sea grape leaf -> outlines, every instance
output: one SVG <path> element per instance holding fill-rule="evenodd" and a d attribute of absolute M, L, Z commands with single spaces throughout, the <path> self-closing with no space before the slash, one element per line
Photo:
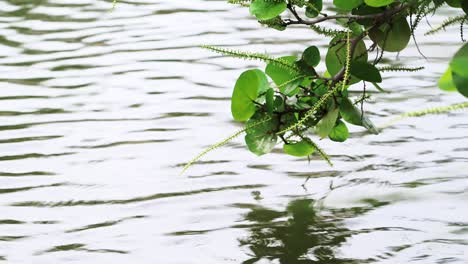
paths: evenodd
<path fill-rule="evenodd" d="M 364 0 L 367 5 L 373 7 L 379 7 L 386 6 L 394 2 L 394 0 Z"/>
<path fill-rule="evenodd" d="M 357 7 L 363 3 L 363 0 L 334 0 L 333 3 L 335 6 L 339 8 L 344 10 L 349 11 Z"/>
<path fill-rule="evenodd" d="M 269 116 L 265 113 L 256 113 L 246 124 L 247 127 L 249 127 L 246 131 L 245 141 L 250 151 L 258 156 L 266 154 L 272 151 L 276 144 L 278 139 L 276 133 L 279 126 L 279 121 L 277 116 L 271 115 L 269 120 L 265 121 Z"/>
<path fill-rule="evenodd" d="M 452 71 L 450 65 L 449 67 L 446 71 L 441 77 L 438 82 L 438 84 L 439 88 L 445 91 L 457 91 L 457 89 L 453 81 L 452 75 Z"/>
<path fill-rule="evenodd" d="M 327 70 L 331 76 L 336 75 L 344 66 L 346 62 L 347 50 L 346 44 L 346 40 L 342 36 L 338 36 L 333 39 L 330 43 L 330 47 L 329 48 L 325 59 Z M 355 51 L 353 55 L 353 61 L 366 62 L 368 58 L 368 54 L 367 49 L 365 44 L 361 39 L 356 46 Z M 350 84 L 352 84 L 360 81 L 355 78 L 351 78 Z"/>
<path fill-rule="evenodd" d="M 260 20 L 267 20 L 272 19 L 276 17 L 286 10 L 287 6 L 286 2 L 284 1 L 259 0 L 254 0 L 250 5 L 250 13 Z"/>
<path fill-rule="evenodd" d="M 323 1 L 321 0 L 309 0 L 309 5 L 306 5 L 306 10 L 305 15 L 310 18 L 313 18 L 318 16 L 323 7 Z"/>
<path fill-rule="evenodd" d="M 354 76 L 362 80 L 372 82 L 378 83 L 382 82 L 382 78 L 379 70 L 373 65 L 366 62 L 365 62 L 356 61 L 351 64 L 350 73 Z"/>
<path fill-rule="evenodd" d="M 266 67 L 265 72 L 273 81 L 278 87 L 281 93 L 289 95 L 293 91 L 303 82 L 304 78 L 297 78 L 299 74 L 286 70 L 274 63 L 269 63 Z M 284 61 L 292 64 L 296 62 L 297 57 L 293 56 L 287 56 L 279 58 Z"/>
<path fill-rule="evenodd" d="M 231 110 L 233 118 L 237 121 L 245 121 L 254 115 L 256 110 L 256 106 L 254 102 L 257 98 L 259 94 L 265 92 L 268 88 L 268 81 L 266 75 L 261 71 L 257 69 L 244 71 L 237 80 L 235 85 L 231 101 Z"/>
<path fill-rule="evenodd" d="M 309 140 L 305 139 L 302 140 L 296 143 L 290 144 L 284 144 L 283 149 L 284 152 L 289 155 L 298 157 L 302 157 L 311 155 L 316 149 L 315 148 L 310 142 Z"/>
<path fill-rule="evenodd" d="M 347 140 L 349 136 L 349 131 L 345 123 L 340 120 L 339 120 L 331 131 L 329 135 L 329 138 L 333 141 L 339 142 L 343 142 Z"/>
<path fill-rule="evenodd" d="M 338 108 L 333 105 L 317 124 L 315 128 L 316 132 L 322 139 L 328 136 L 334 127 L 339 114 L 339 108 Z"/>
<path fill-rule="evenodd" d="M 380 28 L 374 28 L 369 31 L 369 35 L 372 40 L 377 43 L 379 47 L 386 51 L 391 52 L 397 52 L 401 51 L 406 48 L 410 40 L 411 36 L 411 30 L 406 18 L 402 16 L 395 19 L 391 26 L 384 27 Z"/>
<path fill-rule="evenodd" d="M 274 109 L 274 90 L 271 88 L 269 88 L 266 93 L 265 96 L 265 102 L 268 113 L 273 113 Z"/>
<path fill-rule="evenodd" d="M 359 126 L 362 126 L 369 130 L 372 134 L 379 134 L 378 130 L 372 122 L 367 116 L 362 114 L 361 110 L 360 110 L 353 104 L 349 98 L 343 98 L 340 103 L 340 114 L 345 121 L 351 124 Z"/>
<path fill-rule="evenodd" d="M 320 60 L 320 53 L 319 49 L 315 46 L 311 46 L 304 50 L 304 51 L 302 55 L 302 60 L 308 65 L 312 67 L 316 67 L 319 64 Z"/>

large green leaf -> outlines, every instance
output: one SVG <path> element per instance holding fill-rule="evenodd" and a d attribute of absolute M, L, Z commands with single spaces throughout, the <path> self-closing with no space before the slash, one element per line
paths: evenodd
<path fill-rule="evenodd" d="M 365 62 L 356 61 L 351 64 L 350 73 L 354 76 L 362 80 L 372 82 L 378 83 L 382 82 L 382 78 L 378 69 L 373 65 L 366 62 Z"/>
<path fill-rule="evenodd" d="M 303 139 L 302 141 L 296 143 L 290 144 L 285 144 L 283 147 L 283 151 L 287 154 L 292 156 L 301 157 L 308 156 L 312 154 L 315 150 L 315 148 L 307 139 Z"/>
<path fill-rule="evenodd" d="M 259 0 L 254 0 L 250 5 L 250 13 L 260 20 L 267 20 L 272 19 L 276 17 L 286 10 L 287 6 L 286 2 L 284 1 Z"/>
<path fill-rule="evenodd" d="M 259 94 L 265 92 L 268 88 L 268 81 L 266 75 L 261 71 L 257 69 L 252 70 L 248 70 L 242 73 L 238 79 L 235 85 L 232 97 L 231 104 L 231 110 L 234 120 L 239 121 L 245 121 L 249 119 L 256 111 L 256 107 L 254 102 L 257 98 Z"/>
<path fill-rule="evenodd" d="M 357 7 L 363 3 L 363 0 L 333 0 L 333 4 L 337 7 L 344 10 L 349 11 Z"/>
<path fill-rule="evenodd" d="M 394 2 L 394 0 L 364 0 L 367 5 L 373 7 L 377 7 L 386 6 Z"/>
<path fill-rule="evenodd" d="M 351 124 L 364 127 L 374 134 L 379 134 L 378 130 L 372 122 L 367 116 L 362 114 L 361 110 L 360 110 L 353 104 L 349 98 L 343 98 L 340 103 L 340 113 L 343 119 L 347 122 Z"/>
<path fill-rule="evenodd" d="M 327 53 L 326 58 L 326 65 L 327 69 L 331 76 L 336 75 L 343 68 L 346 61 L 347 49 L 346 44 L 346 40 L 342 37 L 336 37 L 330 42 L 330 46 Z M 368 58 L 368 54 L 367 49 L 365 43 L 361 40 L 356 46 L 355 51 L 353 55 L 353 61 L 367 62 Z M 360 81 L 353 77 L 351 80 L 351 84 Z"/>
<path fill-rule="evenodd" d="M 274 109 L 274 90 L 271 88 L 269 88 L 266 93 L 265 96 L 265 102 L 267 110 L 270 114 L 273 113 Z"/>
<path fill-rule="evenodd" d="M 379 45 L 379 47 L 386 51 L 391 52 L 398 52 L 404 49 L 408 44 L 411 37 L 411 30 L 409 25 L 405 17 L 397 17 L 391 25 L 385 25 L 379 28 L 373 28 L 369 33 L 370 38 Z"/>
<path fill-rule="evenodd" d="M 317 134 L 322 138 L 324 138 L 328 136 L 334 127 L 339 114 L 339 108 L 334 107 L 333 105 L 317 124 L 315 128 Z"/>
<path fill-rule="evenodd" d="M 340 120 L 340 121 L 337 122 L 335 126 L 332 130 L 329 135 L 329 138 L 333 141 L 339 142 L 343 142 L 346 141 L 349 136 L 349 131 L 345 123 Z"/>
<path fill-rule="evenodd" d="M 279 126 L 279 121 L 277 116 L 270 116 L 271 118 L 267 121 L 265 121 L 268 116 L 263 113 L 256 113 L 246 124 L 246 126 L 249 127 L 246 131 L 245 141 L 247 145 L 249 150 L 253 153 L 260 156 L 268 153 L 272 151 L 276 144 L 278 139 L 276 133 Z"/>

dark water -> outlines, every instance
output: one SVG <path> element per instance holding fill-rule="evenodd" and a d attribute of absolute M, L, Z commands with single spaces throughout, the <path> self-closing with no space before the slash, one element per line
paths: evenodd
<path fill-rule="evenodd" d="M 179 176 L 182 164 L 204 148 L 238 129 L 229 116 L 229 99 L 233 83 L 241 71 L 261 64 L 220 57 L 198 48 L 199 44 L 212 44 L 282 55 L 299 51 L 308 45 L 325 45 L 328 41 L 302 29 L 279 32 L 262 28 L 248 17 L 246 10 L 227 5 L 224 1 L 193 1 L 183 0 L 127 1 L 119 3 L 115 11 L 109 12 L 111 1 L 85 0 L 5 0 L 0 2 L 0 259 L 7 263 L 252 263 L 468 263 L 468 124 L 466 112 L 404 120 L 375 137 L 353 127 L 353 138 L 344 144 L 322 141 L 321 146 L 332 155 L 335 167 L 331 168 L 318 158 L 309 162 L 276 153 L 258 159 L 246 151 L 241 138 L 206 157 L 183 176 Z M 397 113 L 464 101 L 460 95 L 443 93 L 434 86 L 449 58 L 460 45 L 457 28 L 431 37 L 421 36 L 428 24 L 419 31 L 421 49 L 430 60 L 421 59 L 413 45 L 392 64 L 427 67 L 421 73 L 385 74 L 385 87 L 391 94 L 375 94 L 366 109 L 378 125 Z M 430 19 L 434 25 L 445 19 L 445 15 Z"/>

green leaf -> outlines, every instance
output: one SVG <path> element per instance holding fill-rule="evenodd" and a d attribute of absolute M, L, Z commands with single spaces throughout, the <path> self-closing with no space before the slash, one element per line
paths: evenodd
<path fill-rule="evenodd" d="M 284 152 L 289 155 L 298 157 L 302 157 L 311 155 L 315 150 L 315 148 L 307 139 L 303 139 L 302 141 L 296 143 L 290 144 L 285 144 L 283 147 Z"/>
<path fill-rule="evenodd" d="M 461 0 L 446 0 L 446 2 L 449 6 L 458 8 L 461 7 Z"/>
<path fill-rule="evenodd" d="M 461 4 L 461 6 L 465 13 L 468 15 L 468 1 L 466 0 L 464 0 Z"/>
<path fill-rule="evenodd" d="M 325 59 L 327 69 L 331 76 L 336 75 L 343 68 L 346 61 L 347 50 L 346 45 L 346 40 L 342 36 L 338 36 L 333 39 L 330 43 L 330 47 L 329 48 L 326 57 L 326 61 Z M 367 62 L 368 58 L 368 54 L 367 49 L 365 44 L 361 39 L 356 46 L 355 51 L 353 55 L 353 61 Z M 361 81 L 355 78 L 351 78 L 351 84 Z"/>
<path fill-rule="evenodd" d="M 340 103 L 340 113 L 343 119 L 347 122 L 351 124 L 364 127 L 374 134 L 379 134 L 378 130 L 372 122 L 367 116 L 362 114 L 361 110 L 360 110 L 353 104 L 349 98 L 343 98 Z"/>
<path fill-rule="evenodd" d="M 273 63 L 269 63 L 266 67 L 265 72 L 273 81 L 278 87 L 281 93 L 289 95 L 293 91 L 303 82 L 304 78 L 298 78 L 297 74 L 293 73 L 290 71 L 283 69 L 285 68 L 280 67 Z M 288 56 L 284 57 L 281 57 L 282 60 L 288 62 L 292 64 L 296 61 L 297 57 L 293 56 Z M 291 80 L 295 80 L 292 83 Z"/>
<path fill-rule="evenodd" d="M 266 93 L 265 97 L 266 101 L 266 107 L 269 114 L 273 113 L 274 109 L 274 90 L 271 88 L 269 88 Z"/>
<path fill-rule="evenodd" d="M 271 116 L 270 120 L 262 122 L 261 121 L 268 117 L 265 113 L 256 113 L 246 124 L 247 127 L 252 126 L 246 130 L 247 135 L 245 137 L 245 141 L 250 151 L 258 156 L 266 154 L 273 150 L 277 142 L 278 138 L 276 134 L 279 123 L 277 116 Z M 261 123 L 253 127 L 252 125 L 260 122 Z"/>
<path fill-rule="evenodd" d="M 438 82 L 438 84 L 439 88 L 445 91 L 457 91 L 457 89 L 454 83 L 453 82 L 452 75 L 452 71 L 450 67 L 449 65 L 449 67 L 446 71 L 441 77 Z"/>
<path fill-rule="evenodd" d="M 349 11 L 357 7 L 363 3 L 363 0 L 333 0 L 333 4 L 337 7 L 344 10 Z"/>
<path fill-rule="evenodd" d="M 386 6 L 394 2 L 394 0 L 364 0 L 367 5 L 373 7 L 379 7 Z"/>
<path fill-rule="evenodd" d="M 379 47 L 386 51 L 391 52 L 398 52 L 404 49 L 408 44 L 411 37 L 411 30 L 409 25 L 405 17 L 400 17 L 395 19 L 391 25 L 386 27 L 380 28 L 374 28 L 369 31 L 369 35 L 372 40 L 377 43 Z"/>
<path fill-rule="evenodd" d="M 323 1 L 321 0 L 309 0 L 309 5 L 306 6 L 306 11 L 305 13 L 307 17 L 312 18 L 317 17 L 322 9 L 323 7 Z"/>
<path fill-rule="evenodd" d="M 254 0 L 250 5 L 250 13 L 260 20 L 267 20 L 272 19 L 276 17 L 286 10 L 287 6 L 286 2 L 284 1 L 278 2 L 280 1 L 262 0 Z"/>
<path fill-rule="evenodd" d="M 343 142 L 346 141 L 349 136 L 349 131 L 345 123 L 340 120 L 337 123 L 330 133 L 329 136 L 329 138 L 333 141 L 339 142 Z"/>
<path fill-rule="evenodd" d="M 373 65 L 366 62 L 365 62 L 356 61 L 351 64 L 350 73 L 354 76 L 362 80 L 372 82 L 378 83 L 382 82 L 382 78 L 378 69 Z"/>
<path fill-rule="evenodd" d="M 268 88 L 268 81 L 265 74 L 261 71 L 257 69 L 249 70 L 242 73 L 236 82 L 233 93 L 231 103 L 231 110 L 234 120 L 239 121 L 245 121 L 249 119 L 254 114 L 256 110 L 256 106 L 254 102 L 257 98 L 259 94 L 265 92 Z"/>
<path fill-rule="evenodd" d="M 317 123 L 316 128 L 316 132 L 322 139 L 328 136 L 332 130 L 335 125 L 339 113 L 339 109 L 334 106 L 322 117 L 322 119 Z"/>
<path fill-rule="evenodd" d="M 315 46 L 311 46 L 304 50 L 304 51 L 302 55 L 302 60 L 308 65 L 312 67 L 316 67 L 319 64 L 320 60 L 320 53 L 319 49 Z"/>
<path fill-rule="evenodd" d="M 453 71 L 452 70 L 452 75 L 453 81 L 459 93 L 461 93 L 463 96 L 468 97 L 468 77 L 465 77 L 460 75 Z"/>

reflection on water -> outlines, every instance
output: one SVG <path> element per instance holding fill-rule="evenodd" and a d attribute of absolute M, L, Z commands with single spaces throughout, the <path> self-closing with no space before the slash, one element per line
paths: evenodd
<path fill-rule="evenodd" d="M 254 223 L 249 228 L 250 233 L 248 237 L 240 240 L 241 246 L 245 246 L 249 248 L 251 258 L 242 263 L 255 263 L 261 259 L 278 260 L 280 264 L 309 263 L 358 263 L 350 260 L 338 257 L 336 251 L 345 240 L 352 235 L 352 231 L 346 228 L 339 217 L 332 215 L 323 216 L 318 214 L 314 205 L 314 200 L 303 199 L 291 201 L 284 212 L 272 210 L 265 208 L 252 208 L 250 212 L 246 215 L 246 220 Z M 349 210 L 354 214 L 356 210 Z"/>
<path fill-rule="evenodd" d="M 316 37 L 303 27 L 280 32 L 260 27 L 245 10 L 219 1 L 198 0 L 121 1 L 113 12 L 109 12 L 111 1 L 91 0 L 6 0 L 0 2 L 0 262 L 11 263 L 259 263 L 467 263 L 468 225 L 467 189 L 468 126 L 465 112 L 406 120 L 388 129 L 378 136 L 368 135 L 358 128 L 351 128 L 352 139 L 342 145 L 323 140 L 322 147 L 331 154 L 335 167 L 330 169 L 318 156 L 309 161 L 282 156 L 279 149 L 264 157 L 254 157 L 246 151 L 241 137 L 208 156 L 183 176 L 178 176 L 183 164 L 202 149 L 240 128 L 232 122 L 229 112 L 229 100 L 235 78 L 245 69 L 265 65 L 225 58 L 198 48 L 203 43 L 250 51 L 267 52 L 278 56 L 296 53 L 310 45 L 325 46 L 329 40 Z M 372 99 L 365 109 L 378 125 L 394 114 L 427 107 L 461 102 L 462 96 L 442 92 L 435 87 L 436 77 L 445 70 L 447 60 L 459 46 L 457 28 L 439 35 L 419 38 L 419 44 L 429 61 L 422 60 L 414 45 L 400 54 L 399 66 L 427 66 L 424 72 L 384 75 L 386 88 L 391 94 L 372 93 Z M 434 25 L 444 20 L 447 14 L 431 18 Z M 424 24 L 419 36 L 430 26 Z"/>

